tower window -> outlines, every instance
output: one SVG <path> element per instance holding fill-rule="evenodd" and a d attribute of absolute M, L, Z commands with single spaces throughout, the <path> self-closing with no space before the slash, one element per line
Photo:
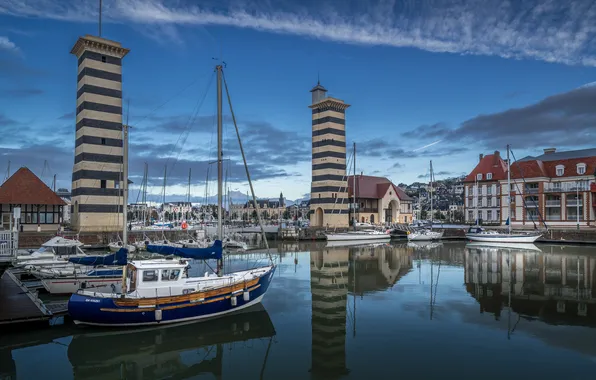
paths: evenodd
<path fill-rule="evenodd" d="M 105 138 L 101 138 L 101 145 L 106 145 L 106 139 Z"/>
<path fill-rule="evenodd" d="M 100 180 L 100 188 L 105 189 L 106 187 L 106 180 Z"/>
<path fill-rule="evenodd" d="M 106 56 L 104 56 L 102 55 L 101 59 L 103 63 L 106 63 Z"/>

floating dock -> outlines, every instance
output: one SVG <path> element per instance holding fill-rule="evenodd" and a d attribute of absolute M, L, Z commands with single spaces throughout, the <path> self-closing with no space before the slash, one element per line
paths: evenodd
<path fill-rule="evenodd" d="M 67 314 L 67 301 L 54 302 L 45 304 L 38 296 L 36 289 L 40 288 L 38 282 L 21 282 L 13 272 L 7 270 L 0 278 L 0 325 L 31 322 L 47 321 L 55 317 L 61 316 Z"/>

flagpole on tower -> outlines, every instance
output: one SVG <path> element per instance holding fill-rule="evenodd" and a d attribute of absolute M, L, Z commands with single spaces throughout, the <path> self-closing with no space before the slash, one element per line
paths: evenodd
<path fill-rule="evenodd" d="M 101 30 L 102 24 L 102 0 L 99 0 L 99 32 L 98 37 L 102 37 L 101 36 L 102 28 Z"/>

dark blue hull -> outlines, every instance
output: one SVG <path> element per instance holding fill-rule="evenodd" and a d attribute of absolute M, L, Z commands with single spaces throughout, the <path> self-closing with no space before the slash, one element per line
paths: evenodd
<path fill-rule="evenodd" d="M 102 326 L 136 326 L 175 323 L 214 318 L 251 306 L 260 302 L 267 290 L 273 277 L 275 266 L 272 269 L 261 276 L 256 285 L 246 290 L 249 296 L 245 299 L 244 292 L 221 294 L 196 302 L 191 301 L 162 304 L 157 307 L 119 306 L 117 302 L 123 298 L 106 298 L 83 295 L 76 293 L 72 295 L 68 303 L 68 312 L 75 323 Z"/>

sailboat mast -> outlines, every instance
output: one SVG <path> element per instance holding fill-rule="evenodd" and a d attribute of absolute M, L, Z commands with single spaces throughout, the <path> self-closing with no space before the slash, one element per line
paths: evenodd
<path fill-rule="evenodd" d="M 166 203 L 165 205 L 166 193 L 166 189 L 167 171 L 167 163 L 164 167 L 164 173 L 163 190 L 163 194 L 162 219 L 165 223 L 165 211 Z"/>
<path fill-rule="evenodd" d="M 222 133 L 222 65 L 216 65 L 217 77 L 217 124 L 218 146 L 217 158 L 218 172 L 218 218 L 217 233 L 218 239 L 223 239 L 222 222 L 222 191 L 223 170 Z"/>
<path fill-rule="evenodd" d="M 430 229 L 432 232 L 433 226 L 433 172 L 432 159 L 430 162 L 430 209 L 431 213 L 430 218 Z"/>
<path fill-rule="evenodd" d="M 188 191 L 187 198 L 188 208 L 189 206 L 191 210 L 192 208 L 191 203 L 191 168 L 189 168 L 188 185 Z M 189 217 L 190 210 L 188 211 L 187 212 L 186 218 L 188 221 Z"/>
<path fill-rule="evenodd" d="M 353 229 L 356 230 L 356 217 L 355 219 L 356 213 L 356 144 L 354 141 L 353 146 L 353 156 L 354 154 L 353 161 L 353 221 L 352 219 L 353 225 Z"/>
<path fill-rule="evenodd" d="M 510 162 L 510 146 L 508 143 L 507 148 L 507 186 L 508 184 L 507 195 L 508 195 L 507 199 L 508 219 L 507 218 L 508 232 L 510 235 L 511 231 L 511 191 Z"/>
<path fill-rule="evenodd" d="M 128 125 L 123 124 L 123 173 L 122 177 L 123 209 L 123 245 L 126 249 L 128 246 L 128 238 L 127 221 L 128 185 Z"/>

